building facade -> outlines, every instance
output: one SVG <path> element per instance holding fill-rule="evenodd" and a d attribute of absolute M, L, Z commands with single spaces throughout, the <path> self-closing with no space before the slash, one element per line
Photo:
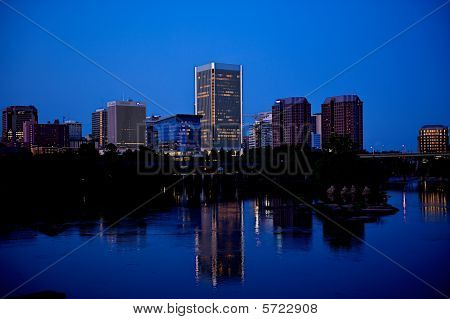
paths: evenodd
<path fill-rule="evenodd" d="M 311 147 L 314 149 L 322 149 L 322 118 L 321 113 L 316 113 L 311 116 Z"/>
<path fill-rule="evenodd" d="M 195 67 L 195 115 L 202 115 L 201 124 L 201 141 L 203 150 L 219 149 L 230 150 L 240 150 L 242 141 L 242 65 L 237 65 L 217 63 L 213 62 L 202 66 Z"/>
<path fill-rule="evenodd" d="M 120 149 L 137 149 L 145 144 L 145 130 L 146 108 L 146 104 L 143 102 L 129 100 L 127 101 L 112 101 L 107 103 L 108 108 L 107 111 L 107 135 L 108 143 L 111 143 L 115 145 Z"/>
<path fill-rule="evenodd" d="M 152 150 L 156 150 L 157 148 L 157 132 L 155 128 L 154 129 L 154 124 L 162 117 L 153 115 L 151 116 L 146 117 L 146 131 L 145 136 L 146 138 L 145 143 L 146 147 L 147 147 Z"/>
<path fill-rule="evenodd" d="M 448 127 L 441 125 L 426 125 L 419 128 L 418 143 L 418 149 L 419 153 L 440 154 L 448 152 L 449 148 L 449 142 Z"/>
<path fill-rule="evenodd" d="M 355 150 L 363 150 L 363 103 L 357 95 L 343 95 L 341 96 L 327 97 L 322 105 L 322 141 L 323 147 L 327 149 L 329 147 L 330 139 L 333 136 L 348 137 L 351 141 Z"/>
<path fill-rule="evenodd" d="M 272 112 L 261 112 L 263 113 L 258 113 L 253 124 L 249 127 L 249 148 L 261 148 L 272 147 L 273 142 L 272 133 Z"/>
<path fill-rule="evenodd" d="M 92 139 L 96 146 L 96 148 L 102 149 L 108 144 L 107 137 L 107 110 L 102 108 L 103 109 L 98 109 L 92 113 Z"/>
<path fill-rule="evenodd" d="M 41 124 L 32 121 L 28 121 L 24 123 L 24 143 L 29 146 L 33 153 L 49 153 L 63 149 L 69 146 L 69 130 L 68 126 L 64 124 L 60 124 L 56 119 L 54 123 Z"/>
<path fill-rule="evenodd" d="M 23 126 L 25 122 L 29 121 L 38 122 L 38 112 L 35 106 L 9 106 L 4 109 L 2 113 L 2 142 L 9 145 L 21 145 L 24 141 Z"/>
<path fill-rule="evenodd" d="M 310 134 L 309 134 L 311 119 L 311 105 L 305 97 L 290 97 L 288 98 L 280 99 L 276 100 L 274 105 L 272 107 L 272 125 L 273 147 L 278 147 L 282 145 L 288 145 L 292 146 L 299 145 L 310 145 Z"/>
<path fill-rule="evenodd" d="M 78 149 L 82 143 L 82 123 L 75 121 L 65 121 L 64 124 L 67 128 L 68 132 L 68 147 L 76 149 Z"/>
<path fill-rule="evenodd" d="M 176 156 L 179 155 L 193 155 L 200 152 L 201 148 L 201 115 L 183 114 L 177 114 L 175 115 L 163 118 L 155 122 L 153 126 L 156 133 L 157 145 L 157 150 L 161 152 Z"/>

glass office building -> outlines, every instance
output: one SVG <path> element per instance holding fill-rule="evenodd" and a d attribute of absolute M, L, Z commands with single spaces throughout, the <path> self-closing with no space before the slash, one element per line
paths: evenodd
<path fill-rule="evenodd" d="M 202 150 L 220 149 L 229 150 L 240 150 L 242 141 L 242 65 L 237 65 L 217 63 L 213 62 L 202 66 L 195 67 L 195 114 L 202 116 L 201 123 L 201 138 Z"/>
<path fill-rule="evenodd" d="M 175 115 L 160 119 L 153 124 L 153 128 L 156 134 L 157 146 L 158 151 L 172 155 L 191 155 L 200 152 L 201 138 L 200 140 L 201 124 L 201 116 L 189 114 L 177 114 Z"/>

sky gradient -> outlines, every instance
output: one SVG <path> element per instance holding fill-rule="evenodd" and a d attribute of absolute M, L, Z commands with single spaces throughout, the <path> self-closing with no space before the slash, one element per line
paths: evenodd
<path fill-rule="evenodd" d="M 293 1 L 263 1 L 253 2 L 233 1 L 131 1 L 26 1 L 6 0 L 9 4 L 53 33 L 173 113 L 194 113 L 194 67 L 211 61 L 242 64 L 244 69 L 244 114 L 270 110 L 275 99 L 292 96 L 304 96 L 384 42 L 427 14 L 446 1 L 384 1 Z M 417 129 L 424 124 L 450 124 L 450 109 L 447 95 L 450 90 L 450 3 L 443 8 L 307 98 L 314 112 L 320 112 L 320 105 L 328 95 L 358 94 L 364 102 L 365 149 L 374 145 L 376 149 L 399 149 L 405 143 L 409 150 L 416 150 Z M 90 133 L 91 112 L 105 105 L 107 101 L 123 98 L 145 99 L 41 30 L 0 2 L 0 36 L 2 47 L 0 54 L 0 106 L 34 104 L 38 109 L 41 123 L 59 117 L 83 122 L 83 134 Z M 166 114 L 148 101 L 147 114 Z"/>

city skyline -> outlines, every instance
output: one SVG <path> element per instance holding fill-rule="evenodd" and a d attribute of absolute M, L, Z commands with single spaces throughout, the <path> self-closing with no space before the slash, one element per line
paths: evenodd
<path fill-rule="evenodd" d="M 154 16 L 147 4 L 141 3 L 125 8 L 115 2 L 103 11 L 86 4 L 79 4 L 69 7 L 65 4 L 51 3 L 38 6 L 11 1 L 10 4 L 87 55 L 173 113 L 190 113 L 194 99 L 192 78 L 193 67 L 211 61 L 244 64 L 245 74 L 243 102 L 245 114 L 268 111 L 273 101 L 283 96 L 304 96 L 391 37 L 403 30 L 439 5 L 438 1 L 423 3 L 409 1 L 397 4 L 382 2 L 373 7 L 361 9 L 364 4 L 353 3 L 339 4 L 285 4 L 269 4 L 258 9 L 243 22 L 238 22 L 230 29 L 235 38 L 225 37 L 222 27 L 212 25 L 211 30 L 199 30 L 199 23 L 190 18 L 192 14 L 199 18 L 207 18 L 216 5 L 207 8 L 198 4 L 182 4 L 173 10 L 177 23 L 170 18 L 163 22 L 159 18 L 146 20 L 147 15 Z M 450 63 L 445 57 L 449 44 L 438 39 L 448 37 L 449 10 L 441 10 L 341 76 L 307 97 L 311 104 L 313 113 L 320 112 L 320 105 L 325 97 L 343 94 L 358 94 L 364 101 L 365 145 L 399 150 L 404 143 L 409 150 L 416 148 L 416 131 L 424 124 L 448 124 L 449 110 L 442 102 L 449 87 L 445 77 Z M 6 7 L 2 7 L 0 14 L 6 28 L 1 28 L 6 47 L 0 57 L 0 64 L 9 76 L 2 79 L 0 85 L 2 94 L 1 106 L 34 104 L 38 109 L 43 122 L 64 117 L 80 121 L 85 128 L 89 127 L 91 111 L 105 106 L 107 101 L 123 98 L 145 99 L 74 53 Z M 259 20 L 270 19 L 277 10 L 299 12 L 293 21 L 286 19 L 285 26 L 265 27 Z M 143 19 L 138 19 L 125 26 L 114 26 L 112 17 L 123 10 L 124 14 L 139 11 Z M 321 18 L 329 11 L 343 20 L 351 16 L 353 23 L 333 24 Z M 205 33 L 209 34 L 215 32 L 217 36 L 210 39 L 210 46 L 198 47 L 198 36 Z M 65 16 L 64 22 L 45 12 L 48 4 Z M 226 9 L 217 13 L 222 17 L 229 14 L 238 19 L 243 13 Z M 151 102 L 147 101 L 151 114 L 166 115 Z M 381 119 L 390 130 L 381 130 L 378 124 Z M 157 4 L 155 9 L 167 11 L 166 5 Z M 377 23 L 379 13 L 385 17 L 383 24 Z M 263 30 L 254 37 L 248 37 L 259 28 Z M 104 26 L 97 25 L 99 16 L 103 18 Z M 155 34 L 156 25 L 164 32 Z M 293 28 L 294 21 L 300 21 L 300 25 Z M 403 9 L 406 4 L 409 9 L 406 15 Z M 357 22 L 360 28 L 351 28 Z M 285 43 L 279 49 L 276 43 Z M 177 77 L 170 77 L 176 71 Z"/>

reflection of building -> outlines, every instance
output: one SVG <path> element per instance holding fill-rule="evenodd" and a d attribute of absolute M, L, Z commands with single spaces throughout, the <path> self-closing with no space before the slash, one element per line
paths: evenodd
<path fill-rule="evenodd" d="M 328 148 L 330 138 L 334 135 L 342 137 L 348 137 L 351 141 L 355 149 L 362 150 L 363 146 L 363 103 L 357 95 L 343 95 L 341 96 L 327 97 L 322 105 L 322 144 L 324 148 Z"/>
<path fill-rule="evenodd" d="M 38 113 L 37 109 L 33 106 L 9 106 L 4 109 L 2 113 L 2 142 L 9 144 L 13 144 L 18 143 L 20 144 L 24 142 L 23 129 L 23 124 L 28 121 L 38 122 Z"/>
<path fill-rule="evenodd" d="M 195 262 L 196 278 L 199 279 L 205 277 L 209 278 L 215 287 L 220 280 L 229 279 L 237 279 L 242 280 L 244 276 L 244 262 L 243 211 L 240 202 L 236 202 L 218 203 L 211 204 L 210 206 L 203 206 L 201 212 L 201 226 L 200 231 L 196 233 L 195 237 L 196 241 L 196 257 Z"/>
<path fill-rule="evenodd" d="M 92 138 L 97 148 L 102 148 L 106 146 L 107 144 L 107 110 L 105 109 L 97 109 L 96 111 L 92 113 Z"/>
<path fill-rule="evenodd" d="M 201 139 L 202 149 L 207 150 L 215 149 L 234 150 L 240 150 L 242 141 L 242 65 L 225 64 L 213 62 L 202 66 L 195 67 L 195 114 L 203 116 L 201 120 Z"/>
<path fill-rule="evenodd" d="M 435 153 L 437 154 L 442 153 L 446 153 L 448 149 L 449 138 L 448 131 L 448 127 L 441 125 L 426 125 L 419 128 L 418 143 L 418 147 L 419 153 Z"/>
<path fill-rule="evenodd" d="M 115 144 L 118 148 L 131 149 L 138 149 L 139 146 L 144 145 L 145 141 L 145 130 L 146 104 L 143 102 L 139 102 L 130 100 L 128 101 L 112 101 L 107 103 L 108 107 L 107 114 L 107 133 L 108 143 Z"/>
<path fill-rule="evenodd" d="M 302 249 L 306 250 L 311 247 L 312 233 L 312 214 L 306 210 L 299 211 L 296 207 L 294 201 L 278 198 L 274 198 L 267 195 L 262 198 L 255 200 L 254 208 L 255 214 L 255 232 L 258 236 L 261 228 L 274 233 L 278 250 L 289 249 Z"/>
<path fill-rule="evenodd" d="M 145 145 L 152 150 L 155 150 L 157 147 L 157 132 L 154 127 L 154 125 L 160 118 L 160 116 L 157 116 L 154 115 L 146 117 L 146 124 Z"/>
<path fill-rule="evenodd" d="M 200 151 L 200 124 L 201 116 L 188 114 L 177 114 L 164 118 L 163 118 L 154 123 L 154 130 L 156 131 L 157 141 L 157 148 L 159 151 L 173 155 L 180 155 L 193 154 Z"/>
<path fill-rule="evenodd" d="M 52 124 L 49 123 L 45 124 L 39 124 L 35 122 L 24 122 L 24 143 L 30 146 L 31 150 L 35 153 L 49 153 L 53 152 L 58 151 L 63 148 L 68 147 L 69 143 L 69 133 L 68 128 L 65 124 L 61 124 L 57 120 Z"/>
<path fill-rule="evenodd" d="M 318 114 L 313 114 L 311 117 L 311 145 L 313 149 L 322 149 L 322 117 L 320 113 L 316 113 Z"/>
<path fill-rule="evenodd" d="M 68 132 L 68 147 L 73 148 L 79 148 L 82 142 L 82 125 L 80 122 L 72 121 L 66 121 L 63 123 L 67 126 Z"/>
<path fill-rule="evenodd" d="M 430 185 L 425 181 L 420 185 L 419 190 L 419 196 L 421 204 L 421 209 L 426 222 L 446 221 L 448 218 L 448 197 L 447 192 L 442 186 L 438 185 Z"/>
<path fill-rule="evenodd" d="M 272 147 L 272 112 L 263 112 L 258 114 L 254 122 L 249 129 L 249 148 L 259 148 Z"/>
<path fill-rule="evenodd" d="M 308 134 L 311 115 L 311 104 L 303 97 L 289 97 L 291 98 L 278 99 L 272 107 L 272 119 L 273 141 L 273 146 L 278 147 L 282 145 L 301 145 L 304 143 L 310 145 L 310 137 Z"/>

